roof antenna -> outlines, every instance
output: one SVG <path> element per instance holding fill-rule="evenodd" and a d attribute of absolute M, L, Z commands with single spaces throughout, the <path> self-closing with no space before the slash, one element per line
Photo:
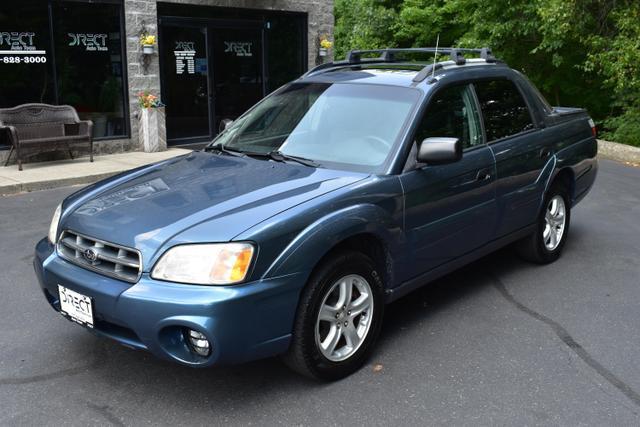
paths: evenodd
<path fill-rule="evenodd" d="M 436 70 L 435 63 L 436 65 L 437 54 L 439 42 L 439 34 L 438 32 L 437 38 L 435 50 L 434 55 L 434 57 L 432 69 L 432 78 L 434 78 L 435 74 L 435 68 Z"/>

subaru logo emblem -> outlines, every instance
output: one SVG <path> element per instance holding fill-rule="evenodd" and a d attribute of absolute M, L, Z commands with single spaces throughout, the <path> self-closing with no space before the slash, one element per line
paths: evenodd
<path fill-rule="evenodd" d="M 98 254 L 96 250 L 92 248 L 89 248 L 84 251 L 83 255 L 86 260 L 92 263 L 96 261 L 98 258 Z"/>

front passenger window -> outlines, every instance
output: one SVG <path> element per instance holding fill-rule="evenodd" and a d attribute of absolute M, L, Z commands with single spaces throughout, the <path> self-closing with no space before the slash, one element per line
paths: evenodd
<path fill-rule="evenodd" d="M 469 84 L 446 88 L 438 92 L 431 100 L 416 134 L 416 139 L 418 143 L 429 137 L 452 137 L 459 138 L 464 148 L 468 148 L 482 143 L 483 141 L 479 114 Z"/>

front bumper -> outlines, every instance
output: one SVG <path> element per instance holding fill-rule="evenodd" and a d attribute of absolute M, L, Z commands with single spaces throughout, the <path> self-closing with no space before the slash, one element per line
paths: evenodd
<path fill-rule="evenodd" d="M 55 310 L 60 311 L 58 284 L 94 299 L 94 333 L 111 338 L 129 347 L 148 350 L 159 357 L 191 366 L 209 366 L 215 364 L 238 363 L 284 353 L 289 345 L 294 318 L 300 292 L 306 279 L 305 274 L 299 273 L 234 286 L 204 286 L 177 284 L 153 280 L 145 273 L 135 285 L 120 281 L 78 267 L 59 257 L 46 238 L 36 245 L 34 266 L 40 285 L 49 303 Z M 190 351 L 182 332 L 184 328 L 195 329 L 206 335 L 212 345 L 212 353 L 204 359 Z"/>

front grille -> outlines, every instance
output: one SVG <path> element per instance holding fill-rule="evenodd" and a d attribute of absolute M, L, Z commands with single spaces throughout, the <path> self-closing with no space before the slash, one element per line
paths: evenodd
<path fill-rule="evenodd" d="M 65 259 L 79 266 L 107 276 L 133 283 L 138 282 L 141 272 L 141 257 L 139 251 L 90 237 L 67 230 L 62 233 L 57 245 L 58 253 Z"/>

